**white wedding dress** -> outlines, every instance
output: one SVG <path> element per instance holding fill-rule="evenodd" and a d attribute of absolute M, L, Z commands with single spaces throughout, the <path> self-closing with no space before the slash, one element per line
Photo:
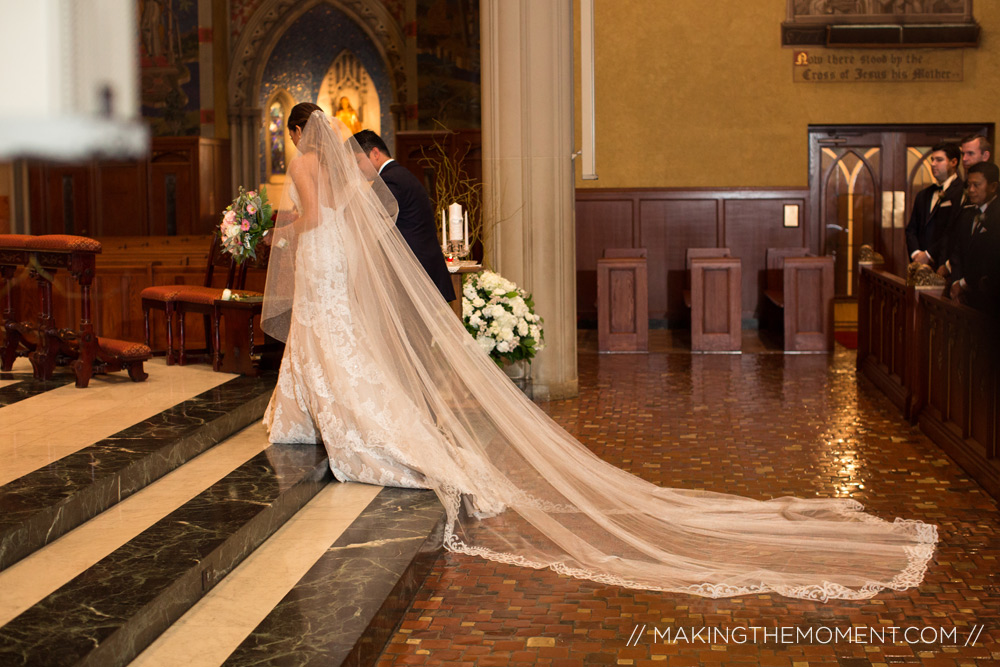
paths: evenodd
<path fill-rule="evenodd" d="M 662 489 L 600 460 L 545 415 L 510 382 L 466 332 L 417 262 L 392 222 L 393 201 L 376 175 L 371 184 L 358 167 L 356 145 L 344 142 L 319 111 L 308 122 L 299 148 L 301 164 L 289 168 L 295 185 L 286 189 L 294 200 L 285 204 L 276 226 L 265 297 L 263 328 L 287 342 L 277 385 L 264 418 L 273 443 L 324 443 L 335 475 L 339 480 L 435 490 L 447 512 L 445 546 L 450 550 L 608 584 L 717 597 L 773 591 L 787 596 L 818 600 L 868 598 L 886 588 L 900 590 L 920 584 L 935 549 L 937 527 L 917 521 L 885 521 L 867 514 L 855 500 L 778 498 L 764 501 L 694 489 Z"/>

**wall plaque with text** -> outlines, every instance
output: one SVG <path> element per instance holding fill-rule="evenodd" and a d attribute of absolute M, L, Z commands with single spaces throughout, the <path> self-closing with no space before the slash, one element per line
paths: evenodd
<path fill-rule="evenodd" d="M 884 49 L 834 49 L 810 48 L 793 51 L 793 81 L 798 83 L 944 83 L 963 81 L 963 51 L 958 49 L 912 50 Z"/>

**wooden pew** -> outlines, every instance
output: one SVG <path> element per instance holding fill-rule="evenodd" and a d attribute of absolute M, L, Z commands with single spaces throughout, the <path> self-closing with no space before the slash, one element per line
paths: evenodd
<path fill-rule="evenodd" d="M 685 252 L 685 268 L 686 272 L 685 281 L 685 286 L 682 292 L 685 307 L 690 309 L 692 305 L 691 284 L 691 263 L 693 259 L 702 258 L 707 258 L 730 257 L 730 248 L 704 247 L 705 248 L 687 248 Z"/>
<path fill-rule="evenodd" d="M 598 352 L 648 352 L 648 279 L 645 248 L 610 248 L 605 250 L 605 257 L 598 260 Z"/>
<path fill-rule="evenodd" d="M 741 310 L 742 276 L 740 259 L 731 257 L 729 248 L 687 248 L 686 261 L 690 289 L 684 291 L 685 304 L 691 311 L 691 350 L 696 351 L 740 351 L 742 339 L 742 319 Z"/>
<path fill-rule="evenodd" d="M 997 322 L 991 322 L 981 313 L 937 294 L 936 290 L 920 292 L 917 299 L 915 330 L 916 343 L 912 409 L 922 430 L 995 498 L 1000 499 L 1000 352 L 996 344 L 1000 336 Z"/>
<path fill-rule="evenodd" d="M 981 313 L 943 297 L 941 287 L 913 287 L 899 277 L 871 267 L 863 267 L 859 279 L 859 329 L 857 371 L 874 382 L 911 422 L 916 422 L 928 437 L 957 462 L 995 498 L 1000 499 L 1000 350 L 995 343 L 1000 337 L 1000 323 L 990 321 Z"/>
<path fill-rule="evenodd" d="M 941 292 L 941 287 L 925 287 L 910 285 L 902 278 L 869 264 L 861 263 L 858 296 L 858 345 L 856 363 L 857 371 L 877 385 L 911 422 L 915 422 L 917 417 L 914 404 L 918 346 L 917 325 L 917 309 L 919 294 Z"/>
<path fill-rule="evenodd" d="M 809 257 L 807 248 L 768 248 L 766 258 L 766 286 L 764 292 L 765 299 L 782 318 L 785 351 L 830 351 L 833 346 L 833 329 L 834 257 Z"/>

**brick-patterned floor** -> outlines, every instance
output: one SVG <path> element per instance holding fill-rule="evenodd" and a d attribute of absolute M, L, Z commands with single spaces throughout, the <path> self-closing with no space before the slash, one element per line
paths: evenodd
<path fill-rule="evenodd" d="M 1000 665 L 1000 517 L 996 503 L 866 381 L 856 378 L 853 353 L 838 346 L 834 355 L 692 355 L 677 351 L 668 333 L 655 332 L 650 355 L 596 355 L 591 334 L 582 334 L 579 361 L 580 397 L 543 405 L 546 411 L 599 456 L 664 487 L 695 487 L 762 498 L 784 495 L 853 497 L 882 518 L 917 518 L 939 525 L 941 543 L 923 586 L 902 593 L 884 592 L 867 602 L 811 603 L 768 594 L 720 600 L 620 589 L 447 553 L 440 558 L 378 663 L 380 667 L 403 665 L 549 665 L 556 667 L 592 665 L 838 665 L 849 667 L 911 663 L 930 665 Z M 663 633 L 720 631 L 743 627 L 778 628 L 817 633 L 811 642 L 758 637 L 666 642 Z M 910 628 L 928 641 L 830 641 L 824 629 L 847 631 L 851 628 Z"/>

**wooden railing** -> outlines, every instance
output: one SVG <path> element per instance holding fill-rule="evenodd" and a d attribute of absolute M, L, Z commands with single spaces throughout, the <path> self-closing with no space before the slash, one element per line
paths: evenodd
<path fill-rule="evenodd" d="M 912 385 L 915 345 L 916 288 L 908 286 L 901 277 L 863 265 L 859 281 L 857 369 L 875 383 L 908 418 L 912 419 Z"/>
<path fill-rule="evenodd" d="M 917 340 L 916 366 L 913 381 L 913 410 L 923 431 L 954 459 L 994 497 L 1000 498 L 1000 461 L 998 457 L 998 433 L 1000 427 L 1000 359 L 996 343 L 998 336 L 995 323 L 990 322 L 979 312 L 934 294 L 922 293 L 918 301 L 916 322 Z"/>
<path fill-rule="evenodd" d="M 979 312 L 943 297 L 940 288 L 922 290 L 905 284 L 902 278 L 863 266 L 859 286 L 859 324 L 857 370 L 876 384 L 910 421 L 918 423 L 926 434 L 996 498 L 1000 498 L 1000 351 L 996 345 L 1000 331 Z"/>

